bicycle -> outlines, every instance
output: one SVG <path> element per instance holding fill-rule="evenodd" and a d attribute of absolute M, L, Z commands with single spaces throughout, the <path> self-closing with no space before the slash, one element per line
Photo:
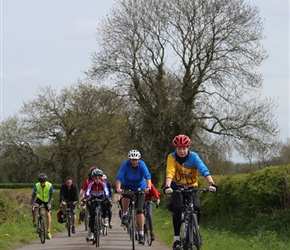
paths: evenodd
<path fill-rule="evenodd" d="M 83 201 L 87 204 L 88 202 L 95 203 L 96 203 L 95 212 L 95 217 L 94 232 L 94 237 L 92 241 L 93 246 L 95 244 L 97 248 L 98 247 L 100 246 L 100 235 L 103 234 L 104 236 L 107 235 L 108 231 L 106 226 L 103 224 L 102 215 L 101 202 L 105 201 L 103 200 L 105 199 L 93 198 L 94 199 L 85 200 Z"/>
<path fill-rule="evenodd" d="M 144 226 L 144 234 L 145 240 L 149 246 L 151 246 L 154 239 L 152 239 L 152 237 L 151 232 L 153 228 L 153 224 L 152 217 L 149 211 L 149 204 L 151 204 L 154 202 L 152 201 L 146 200 L 144 206 L 144 217 L 145 221 Z M 156 208 L 158 208 L 158 206 L 156 203 Z"/>
<path fill-rule="evenodd" d="M 66 204 L 66 215 L 65 213 L 66 222 L 65 226 L 66 226 L 68 234 L 68 238 L 69 237 L 71 236 L 72 228 L 72 218 L 71 205 L 74 203 L 72 202 L 66 202 L 67 206 Z"/>
<path fill-rule="evenodd" d="M 130 237 L 130 239 L 132 243 L 132 249 L 135 250 L 135 240 L 138 240 L 139 237 L 138 232 L 138 228 L 136 218 L 136 213 L 135 206 L 136 198 L 137 200 L 136 194 L 140 193 L 144 193 L 145 192 L 140 190 L 136 191 L 128 190 L 123 190 L 122 195 L 126 195 L 130 200 L 129 210 L 128 215 L 128 222 L 127 231 Z"/>
<path fill-rule="evenodd" d="M 178 192 L 182 193 L 183 196 L 186 196 L 186 200 L 185 198 L 184 201 L 182 212 L 182 222 L 181 226 L 180 235 L 181 249 L 184 250 L 190 249 L 191 250 L 200 250 L 201 246 L 201 239 L 198 222 L 197 219 L 197 213 L 194 209 L 193 198 L 194 194 L 198 192 L 209 192 L 209 188 L 179 188 L 179 189 L 172 191 L 174 192 Z"/>
<path fill-rule="evenodd" d="M 43 245 L 45 243 L 46 235 L 45 225 L 43 216 L 42 212 L 42 208 L 44 208 L 44 206 L 42 205 L 36 205 L 38 206 L 33 206 L 33 212 L 36 209 L 38 209 L 37 222 L 37 232 L 39 235 L 40 240 Z"/>

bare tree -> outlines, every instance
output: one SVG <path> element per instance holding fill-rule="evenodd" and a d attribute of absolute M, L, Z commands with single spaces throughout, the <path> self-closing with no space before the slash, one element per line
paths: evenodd
<path fill-rule="evenodd" d="M 275 100 L 261 98 L 262 78 L 257 72 L 260 63 L 268 57 L 260 42 L 263 38 L 263 24 L 259 16 L 259 9 L 242 0 L 200 0 L 196 1 L 180 0 L 172 1 L 162 0 L 156 1 L 152 0 L 144 1 L 130 0 L 132 1 L 118 1 L 109 14 L 102 22 L 98 30 L 98 37 L 101 50 L 92 55 L 93 67 L 86 73 L 94 79 L 106 79 L 110 76 L 113 83 L 121 89 L 137 107 L 134 114 L 138 114 L 143 119 L 140 123 L 138 136 L 142 141 L 142 145 L 148 141 L 154 142 L 155 161 L 159 158 L 165 159 L 172 137 L 178 133 L 187 133 L 194 139 L 194 146 L 200 147 L 207 144 L 207 149 L 217 137 L 222 137 L 229 149 L 241 150 L 246 145 L 251 145 L 251 150 L 256 150 L 262 145 L 269 148 L 272 144 L 271 138 L 275 138 L 278 134 L 277 124 L 272 112 L 275 107 Z M 264 134 L 268 135 L 266 140 L 262 139 Z M 160 141 L 162 145 L 156 145 L 156 141 Z"/>

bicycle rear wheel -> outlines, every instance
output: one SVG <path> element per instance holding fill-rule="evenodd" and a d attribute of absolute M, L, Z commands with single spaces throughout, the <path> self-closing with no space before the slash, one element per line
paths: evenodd
<path fill-rule="evenodd" d="M 152 240 L 150 232 L 150 225 L 151 215 L 148 213 L 147 213 L 145 218 L 144 233 L 145 240 L 146 240 L 148 245 L 151 246 L 152 244 Z"/>
<path fill-rule="evenodd" d="M 38 232 L 41 243 L 44 244 L 45 242 L 46 237 L 45 232 L 45 224 L 43 218 L 39 218 L 38 223 Z"/>

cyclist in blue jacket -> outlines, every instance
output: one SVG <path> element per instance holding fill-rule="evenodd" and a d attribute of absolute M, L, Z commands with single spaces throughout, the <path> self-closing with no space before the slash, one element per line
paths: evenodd
<path fill-rule="evenodd" d="M 140 193 L 136 194 L 137 198 L 135 205 L 137 213 L 137 223 L 139 232 L 139 244 L 144 244 L 144 223 L 143 208 L 145 201 L 145 194 L 151 190 L 151 175 L 146 164 L 143 160 L 140 160 L 142 154 L 137 150 L 130 150 L 128 154 L 128 160 L 124 161 L 119 170 L 116 179 L 116 189 L 117 193 L 122 193 L 123 189 L 126 190 L 138 191 L 139 190 L 145 191 L 145 193 Z M 130 199 L 124 195 L 122 198 L 122 224 L 128 226 L 128 211 Z"/>

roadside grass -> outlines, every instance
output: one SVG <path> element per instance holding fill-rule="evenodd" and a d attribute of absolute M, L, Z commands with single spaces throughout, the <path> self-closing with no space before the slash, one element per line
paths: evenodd
<path fill-rule="evenodd" d="M 285 230 L 285 228 L 281 228 L 281 223 L 285 224 L 285 220 L 283 218 L 284 214 L 276 215 L 271 216 L 264 216 L 253 219 L 245 224 L 243 222 L 243 218 L 239 218 L 231 217 L 231 215 L 223 216 L 210 220 L 201 220 L 200 228 L 203 242 L 202 250 L 219 250 L 223 249 L 232 250 L 290 250 L 290 240 L 289 238 L 290 230 Z M 158 209 L 153 209 L 154 231 L 157 238 L 165 244 L 171 247 L 173 243 L 173 235 L 172 214 L 163 208 Z M 267 227 L 263 225 L 268 225 Z"/>
<path fill-rule="evenodd" d="M 248 219 L 248 215 L 229 215 L 225 214 L 210 219 L 202 217 L 200 228 L 203 240 L 202 250 L 219 250 L 223 249 L 230 250 L 290 250 L 290 211 L 283 210 L 274 212 L 270 215 L 260 215 L 253 219 Z M 32 218 L 29 206 L 31 191 L 30 189 L 24 190 L 0 190 L 0 249 L 12 250 L 35 241 L 39 241 L 35 228 L 32 227 Z M 153 208 L 154 233 L 159 240 L 171 248 L 173 241 L 173 230 L 171 213 L 166 210 L 163 204 L 159 209 Z M 65 225 L 57 222 L 56 214 L 58 210 L 54 209 L 52 212 L 52 234 L 65 231 Z M 58 192 L 56 191 L 53 207 L 58 209 Z M 154 241 L 151 248 L 154 249 Z"/>
<path fill-rule="evenodd" d="M 0 190 L 0 249 L 11 250 L 22 246 L 34 241 L 39 241 L 39 238 L 35 228 L 33 228 L 32 223 L 32 218 L 31 211 L 29 205 L 32 189 L 10 190 Z M 58 209 L 52 210 L 52 226 L 51 231 L 52 235 L 56 233 L 65 231 L 65 225 L 57 222 L 57 218 L 56 216 Z M 56 208 L 57 205 L 53 206 Z M 58 197 L 58 194 L 55 196 Z"/>

